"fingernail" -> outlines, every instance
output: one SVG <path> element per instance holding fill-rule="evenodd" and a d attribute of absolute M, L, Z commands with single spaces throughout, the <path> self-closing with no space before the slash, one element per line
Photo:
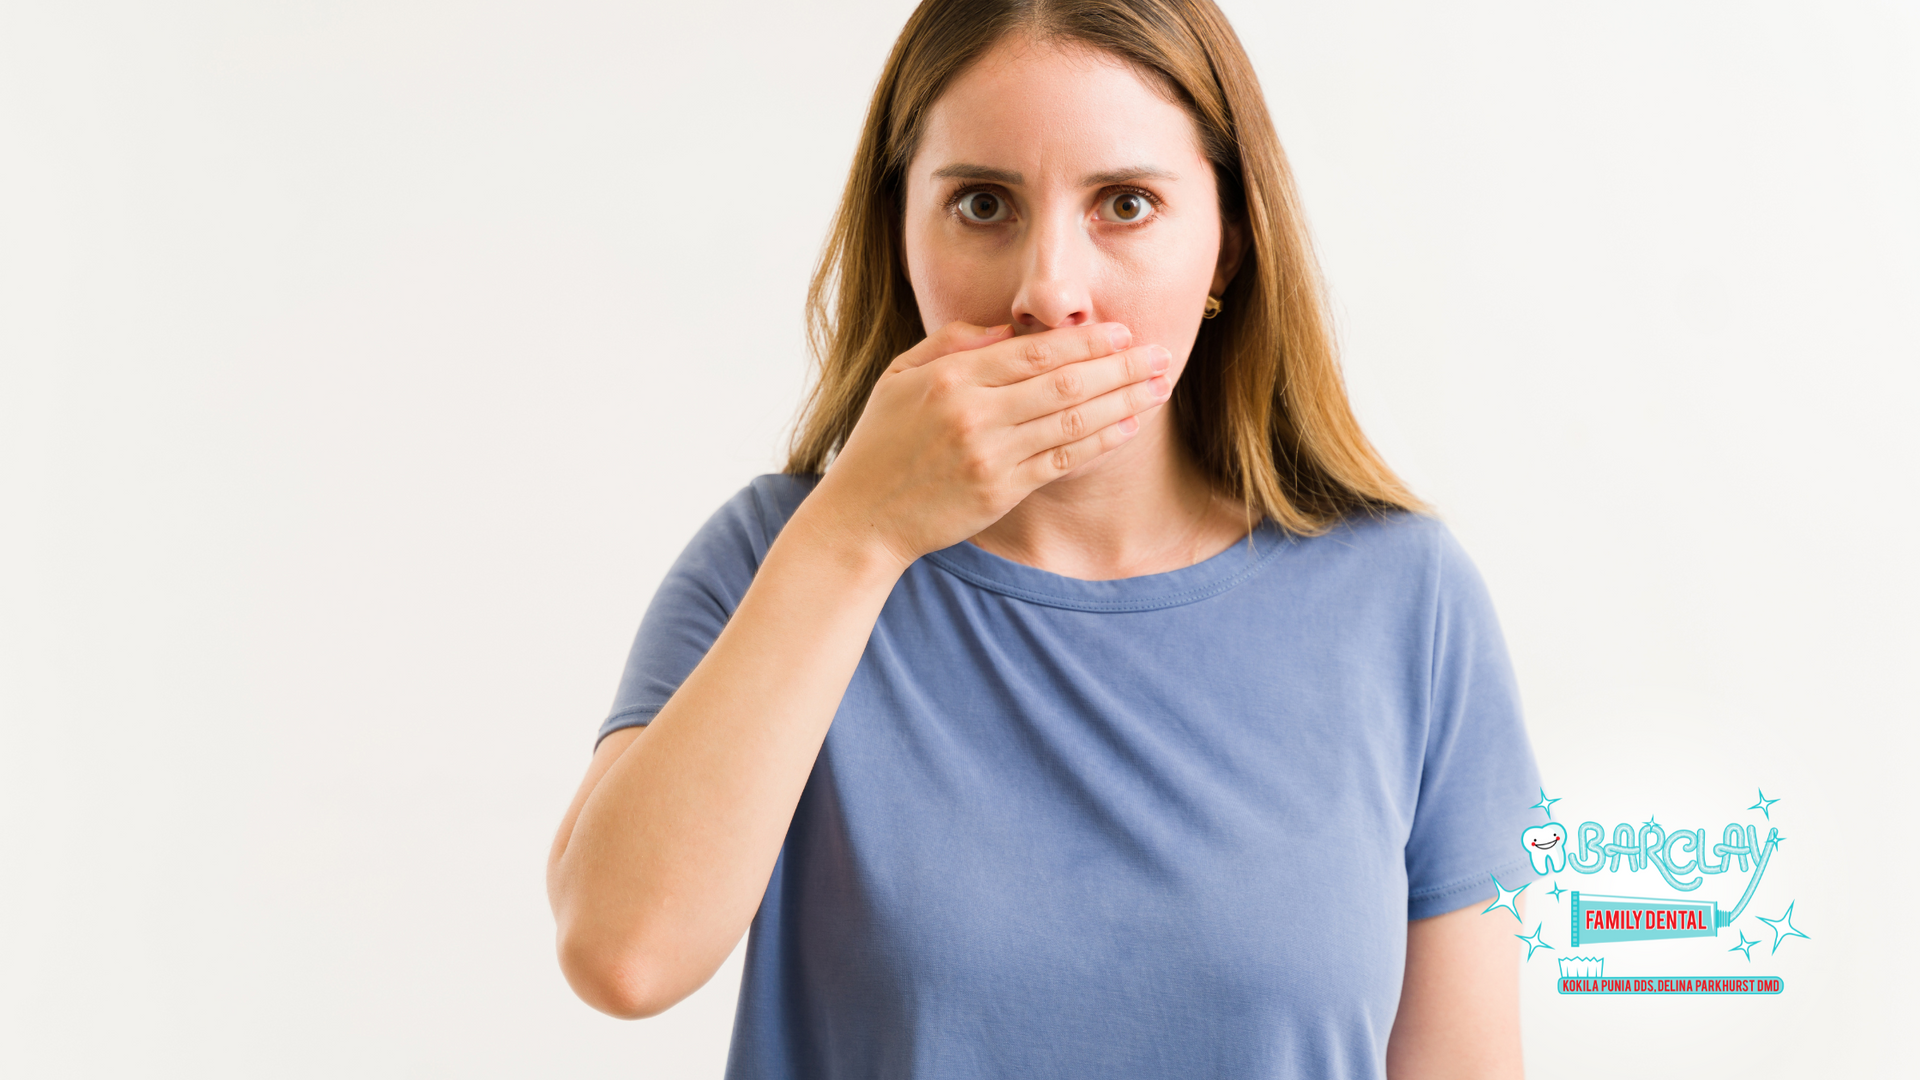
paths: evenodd
<path fill-rule="evenodd" d="M 1151 372 L 1156 374 L 1166 371 L 1170 365 L 1171 353 L 1163 347 L 1158 345 L 1149 347 L 1149 367 Z"/>
<path fill-rule="evenodd" d="M 1131 341 L 1131 331 L 1123 324 L 1113 324 L 1109 326 L 1108 331 L 1113 348 L 1118 350 L 1127 348 Z"/>
<path fill-rule="evenodd" d="M 1149 381 L 1148 385 L 1151 393 L 1157 398 L 1164 399 L 1170 395 L 1172 384 L 1171 380 L 1164 376 L 1158 376 Z"/>
<path fill-rule="evenodd" d="M 1123 434 L 1127 435 L 1131 435 L 1137 432 L 1139 424 L 1136 418 L 1130 416 L 1123 419 L 1116 425 Z"/>

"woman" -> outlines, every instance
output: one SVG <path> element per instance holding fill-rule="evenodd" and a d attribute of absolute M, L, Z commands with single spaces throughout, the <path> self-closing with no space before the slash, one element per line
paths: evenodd
<path fill-rule="evenodd" d="M 1296 199 L 1247 57 L 1209 0 L 926 0 L 909 20 L 881 78 L 811 301 L 821 370 L 786 475 L 758 479 L 710 520 L 663 583 L 640 629 L 614 711 L 554 846 L 550 877 L 563 969 L 584 1000 L 617 1016 L 652 1016 L 699 988 L 752 926 L 728 1075 L 742 1077 L 1518 1076 L 1515 924 L 1473 906 L 1526 871 L 1516 841 L 1536 781 L 1496 623 L 1470 563 L 1371 450 L 1345 402 Z"/>

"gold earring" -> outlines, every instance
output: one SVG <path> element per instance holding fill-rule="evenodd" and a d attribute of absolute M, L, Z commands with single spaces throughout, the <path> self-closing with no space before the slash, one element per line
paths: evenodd
<path fill-rule="evenodd" d="M 1202 319 L 1211 319 L 1217 316 L 1221 311 L 1222 303 L 1220 299 L 1208 294 L 1203 310 Z"/>

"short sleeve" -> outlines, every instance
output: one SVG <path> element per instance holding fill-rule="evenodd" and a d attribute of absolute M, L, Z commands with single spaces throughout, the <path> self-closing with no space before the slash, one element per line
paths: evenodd
<path fill-rule="evenodd" d="M 1414 818 L 1406 849 L 1410 920 L 1442 914 L 1494 895 L 1494 878 L 1509 889 L 1535 877 L 1521 846 L 1521 830 L 1539 823 L 1540 813 L 1529 806 L 1537 800 L 1538 772 L 1524 727 L 1517 687 L 1502 635 L 1486 587 L 1470 560 L 1444 527 L 1437 534 L 1429 707 L 1426 744 Z"/>
<path fill-rule="evenodd" d="M 600 726 L 595 743 L 615 730 L 648 724 L 705 655 L 737 607 L 777 534 L 818 478 L 770 475 L 759 477 L 730 499 L 704 524 L 667 573 L 651 601 L 638 629 L 610 712 Z"/>

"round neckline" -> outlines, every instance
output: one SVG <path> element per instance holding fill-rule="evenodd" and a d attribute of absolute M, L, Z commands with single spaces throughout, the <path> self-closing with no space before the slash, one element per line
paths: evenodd
<path fill-rule="evenodd" d="M 1047 606 L 1090 612 L 1137 612 L 1192 603 L 1224 593 L 1251 576 L 1290 541 L 1288 535 L 1269 518 L 1222 551 L 1188 567 L 1155 574 L 1108 580 L 1077 579 L 1035 568 L 995 555 L 966 540 L 924 557 L 940 569 L 971 584 L 1005 596 Z"/>

